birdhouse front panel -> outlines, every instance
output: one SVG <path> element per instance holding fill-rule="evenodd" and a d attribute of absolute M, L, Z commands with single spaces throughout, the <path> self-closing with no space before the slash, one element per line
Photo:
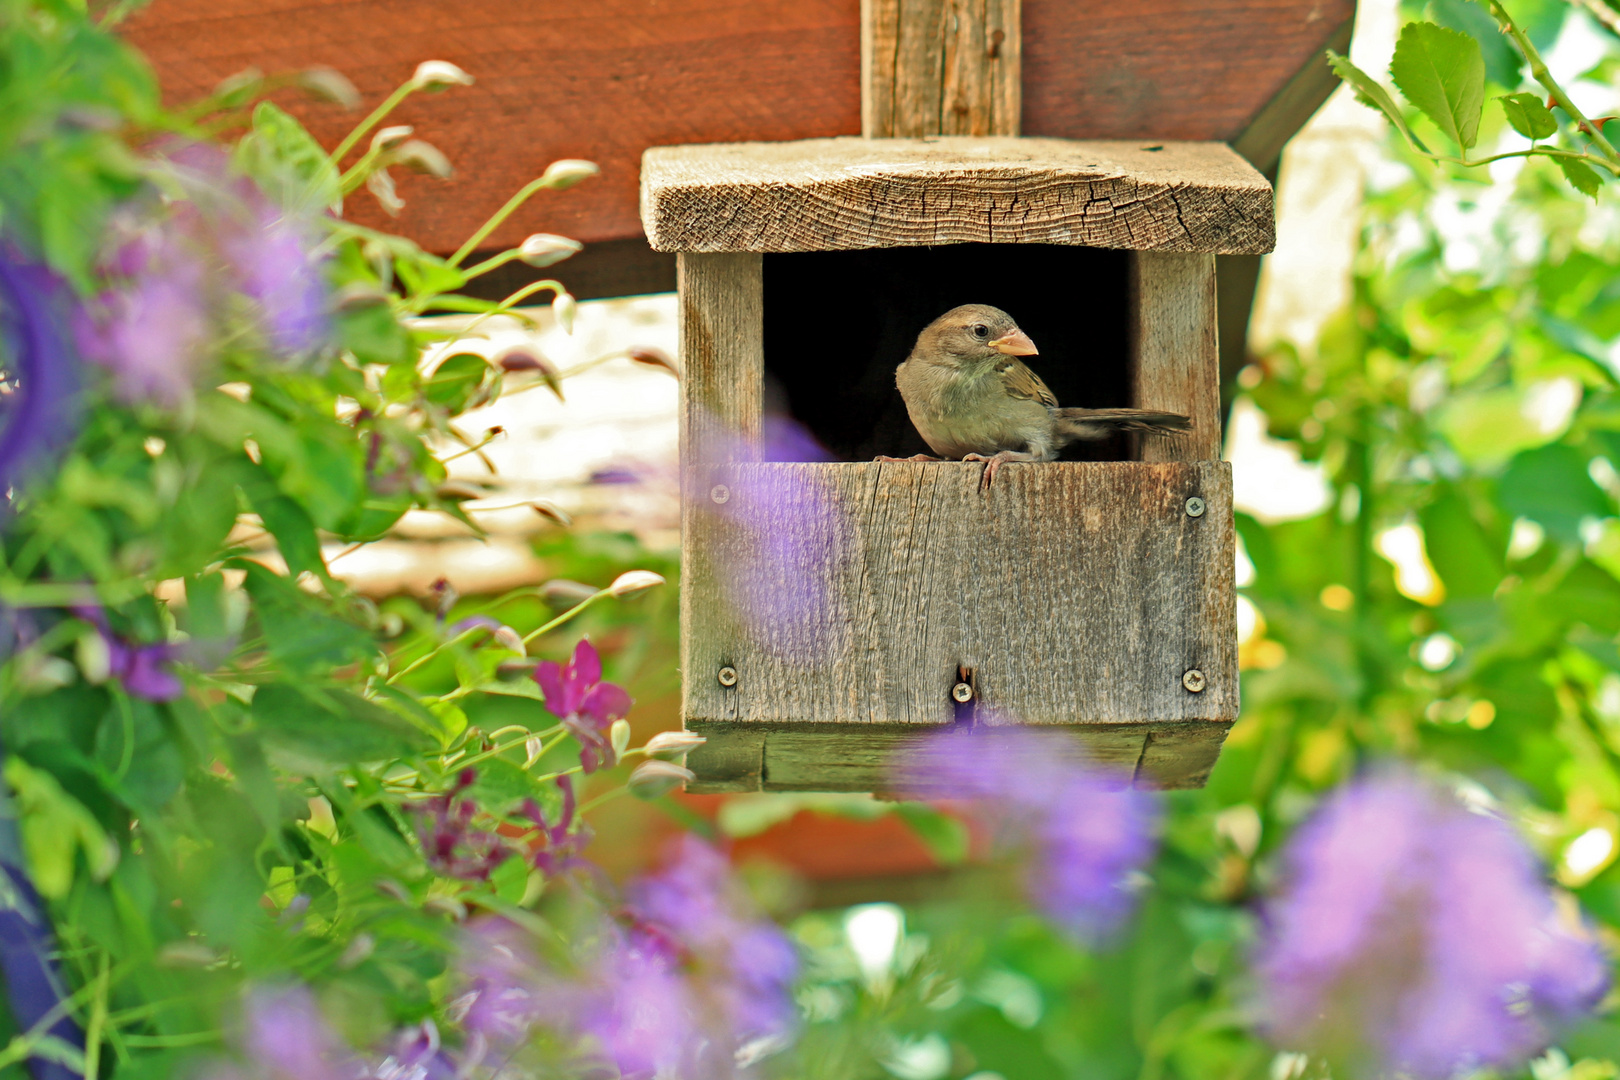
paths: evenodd
<path fill-rule="evenodd" d="M 700 790 L 884 790 L 891 755 L 915 735 L 951 724 L 1066 726 L 1081 733 L 1093 758 L 1124 780 L 1177 787 L 1201 784 L 1238 709 L 1231 468 L 1221 461 L 1213 255 L 1269 251 L 1273 229 L 1270 185 L 1223 145 L 1079 143 L 1043 139 L 945 138 L 671 147 L 648 151 L 643 165 L 643 221 L 654 248 L 678 251 L 683 363 L 683 718 L 710 742 L 690 757 Z M 974 430 L 1005 415 L 1033 425 L 1019 442 L 975 453 Z M 959 401 L 961 385 L 999 387 L 982 400 Z M 908 460 L 915 453 L 969 460 Z"/>

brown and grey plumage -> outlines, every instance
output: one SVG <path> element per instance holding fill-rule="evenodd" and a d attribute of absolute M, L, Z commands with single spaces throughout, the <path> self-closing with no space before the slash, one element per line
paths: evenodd
<path fill-rule="evenodd" d="M 1103 438 L 1119 430 L 1173 436 L 1190 430 L 1189 417 L 1166 412 L 1125 408 L 1098 409 L 1062 408 L 1046 384 L 1017 357 L 1037 355 L 1035 345 L 1006 312 L 988 305 L 969 304 L 948 311 L 923 329 L 908 359 L 897 368 L 896 381 L 911 420 L 926 443 L 943 458 L 988 462 L 982 483 L 988 487 L 1000 465 L 1011 461 L 1050 462 L 1068 442 Z"/>

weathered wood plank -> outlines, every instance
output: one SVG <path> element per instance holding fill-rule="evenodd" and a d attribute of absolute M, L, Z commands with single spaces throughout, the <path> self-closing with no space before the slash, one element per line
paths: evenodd
<path fill-rule="evenodd" d="M 688 755 L 688 765 L 699 775 L 688 791 L 708 794 L 753 791 L 810 791 L 877 792 L 902 797 L 949 797 L 953 790 L 928 786 L 930 735 L 868 724 L 856 729 L 817 725 L 763 725 L 744 722 L 708 722 L 689 725 L 711 741 Z M 1222 721 L 1200 721 L 1183 724 L 1112 724 L 1069 727 L 1073 760 L 1084 763 L 1122 787 L 1185 788 L 1203 785 L 1230 724 Z"/>
<path fill-rule="evenodd" d="M 1041 725 L 1233 720 L 1238 706 L 1230 466 L 1220 462 L 1008 464 L 988 493 L 979 493 L 980 464 L 859 463 L 704 466 L 687 469 L 683 535 L 683 596 L 703 598 L 685 606 L 683 716 L 689 724 L 939 725 L 953 721 L 951 690 L 962 666 L 973 670 L 980 716 Z M 1203 672 L 1203 689 L 1190 692 L 1182 682 L 1189 668 Z M 1186 500 L 1197 494 L 1206 504 L 1201 517 L 1186 514 Z M 736 672 L 733 686 L 722 685 L 721 668 Z"/>
<path fill-rule="evenodd" d="M 752 443 L 758 438 L 763 406 L 763 293 L 761 256 L 749 253 L 728 254 L 681 254 L 677 266 L 679 301 L 679 347 L 682 366 L 680 448 L 682 462 L 750 459 Z"/>
<path fill-rule="evenodd" d="M 452 251 L 509 195 L 556 157 L 585 157 L 600 163 L 603 175 L 570 191 L 538 198 L 492 236 L 491 245 L 508 245 L 537 230 L 560 232 L 591 242 L 638 236 L 637 169 L 645 147 L 676 143 L 799 139 L 861 133 L 859 4 L 852 0 L 597 0 L 565 10 L 518 0 L 163 0 L 134 11 L 122 29 L 153 61 L 170 101 L 190 101 L 249 65 L 274 73 L 325 63 L 346 72 L 372 102 L 382 98 L 426 58 L 453 60 L 479 79 L 474 87 L 412 98 L 394 115 L 446 151 L 461 173 L 449 183 L 410 174 L 397 178 L 408 206 L 392 220 L 363 195 L 348 200 L 347 214 L 363 224 L 401 230 L 433 251 Z M 1232 140 L 1249 131 L 1266 107 L 1352 20 L 1355 0 L 1092 0 L 1023 0 L 1023 134 L 1064 138 Z M 276 96 L 331 147 L 358 117 L 284 92 Z M 1288 115 L 1307 116 L 1317 103 L 1307 95 Z M 1321 96 L 1332 84 L 1311 83 L 1310 92 Z"/>
<path fill-rule="evenodd" d="M 1131 263 L 1131 330 L 1133 365 L 1133 399 L 1137 407 L 1166 410 L 1191 417 L 1194 429 L 1182 438 L 1142 440 L 1142 458 L 1146 461 L 1191 461 L 1219 459 L 1222 445 L 1217 328 L 1215 260 L 1213 254 L 1142 251 L 1134 254 Z"/>
<path fill-rule="evenodd" d="M 1081 142 L 1046 139 L 946 137 L 926 140 L 827 139 L 785 143 L 743 143 L 653 148 L 643 158 L 642 221 L 654 249 L 676 251 L 802 251 L 933 245 L 968 242 L 1041 243 L 1172 251 L 1261 252 L 1270 250 L 1275 240 L 1271 186 L 1224 144 Z"/>
<path fill-rule="evenodd" d="M 1166 789 L 1196 788 L 1204 786 L 1217 758 L 1231 723 L 1203 722 L 1181 725 L 1168 725 L 1157 727 L 1148 734 L 1141 758 L 1136 768 L 1135 781 L 1138 785 Z"/>
<path fill-rule="evenodd" d="M 861 0 L 862 132 L 866 137 L 918 137 L 944 135 L 1019 135 L 1021 108 L 1021 57 L 1020 0 Z"/>

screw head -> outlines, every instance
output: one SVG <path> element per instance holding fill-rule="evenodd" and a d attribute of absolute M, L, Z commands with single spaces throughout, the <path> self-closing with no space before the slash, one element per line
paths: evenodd
<path fill-rule="evenodd" d="M 965 682 L 957 682 L 953 687 L 951 693 L 952 699 L 959 703 L 966 703 L 972 700 L 974 696 L 974 691 L 971 685 Z"/>
<path fill-rule="evenodd" d="M 728 502 L 731 494 L 728 487 L 722 484 L 712 486 L 709 494 L 712 502 L 716 504 L 724 504 Z"/>
<path fill-rule="evenodd" d="M 1182 684 L 1187 691 L 1194 693 L 1201 693 L 1207 685 L 1205 674 L 1200 669 L 1189 669 L 1182 677 Z"/>
<path fill-rule="evenodd" d="M 724 687 L 728 688 L 733 687 L 737 684 L 739 677 L 735 668 L 728 665 L 720 668 L 717 674 L 718 682 Z"/>
<path fill-rule="evenodd" d="M 1194 496 L 1187 499 L 1185 505 L 1185 511 L 1188 516 L 1194 518 L 1202 517 L 1206 510 L 1206 502 L 1200 497 Z"/>

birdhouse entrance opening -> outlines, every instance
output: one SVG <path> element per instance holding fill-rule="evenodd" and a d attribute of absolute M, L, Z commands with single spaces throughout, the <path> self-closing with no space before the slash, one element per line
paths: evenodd
<path fill-rule="evenodd" d="M 895 369 L 908 356 L 920 331 L 938 316 L 963 303 L 989 304 L 1007 311 L 1040 349 L 1028 362 L 1064 406 L 1116 407 L 1133 405 L 1130 336 L 1130 252 L 1059 244 L 971 244 L 763 255 L 763 348 L 768 411 L 789 415 L 808 429 L 835 459 L 868 462 L 878 455 L 904 456 L 930 452 L 910 422 L 895 383 Z M 1105 440 L 1073 443 L 1061 454 L 1064 460 L 1095 461 L 1139 460 L 1131 436 L 1117 435 Z"/>

